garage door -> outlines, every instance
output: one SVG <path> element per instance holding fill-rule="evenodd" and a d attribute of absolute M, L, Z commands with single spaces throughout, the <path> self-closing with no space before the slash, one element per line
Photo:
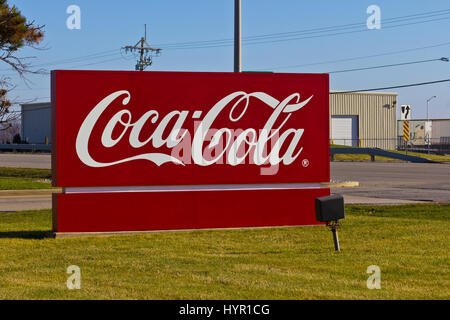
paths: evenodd
<path fill-rule="evenodd" d="M 340 145 L 353 146 L 357 147 L 359 143 L 358 138 L 358 116 L 332 116 L 331 120 L 333 121 L 331 125 L 332 129 L 332 139 L 335 144 Z"/>

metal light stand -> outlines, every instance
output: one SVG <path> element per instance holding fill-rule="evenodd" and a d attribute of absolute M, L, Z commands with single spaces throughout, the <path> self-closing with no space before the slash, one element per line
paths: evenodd
<path fill-rule="evenodd" d="M 339 221 L 338 220 L 334 220 L 336 221 L 326 222 L 326 226 L 329 227 L 333 234 L 333 238 L 334 242 L 335 251 L 340 251 L 339 241 L 338 237 L 338 233 L 337 230 L 340 225 Z"/>

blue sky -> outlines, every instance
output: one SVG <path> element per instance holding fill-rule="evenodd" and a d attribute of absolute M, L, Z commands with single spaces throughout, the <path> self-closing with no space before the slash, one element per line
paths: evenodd
<path fill-rule="evenodd" d="M 305 73 L 324 72 L 424 60 L 450 56 L 450 11 L 446 13 L 437 11 L 450 9 L 450 2 L 446 0 L 423 1 L 419 0 L 347 0 L 343 1 L 321 0 L 316 1 L 272 0 L 242 0 L 242 32 L 243 38 L 271 34 L 302 31 L 319 28 L 330 27 L 328 32 L 291 36 L 295 40 L 283 41 L 281 35 L 263 38 L 258 44 L 243 43 L 243 70 L 264 70 Z M 27 18 L 45 26 L 44 50 L 24 49 L 21 56 L 35 56 L 32 62 L 49 70 L 57 69 L 133 70 L 136 63 L 134 57 L 121 53 L 120 48 L 126 45 L 134 45 L 143 34 L 143 25 L 147 23 L 149 43 L 164 50 L 148 70 L 169 71 L 233 71 L 233 47 L 226 41 L 220 43 L 228 46 L 214 46 L 206 49 L 204 43 L 198 48 L 180 48 L 180 43 L 233 38 L 233 0 L 194 0 L 190 1 L 160 0 L 131 0 L 127 1 L 85 0 L 9 0 L 8 2 L 17 6 Z M 383 87 L 450 78 L 450 62 L 439 61 L 397 67 L 332 74 L 330 86 L 334 90 L 348 90 Z M 435 85 L 389 90 L 399 93 L 399 104 L 411 104 L 413 108 L 413 118 L 424 118 L 426 114 L 426 100 L 433 95 L 438 96 L 430 104 L 430 118 L 450 118 L 450 82 Z M 30 89 L 4 64 L 0 64 L 0 74 L 9 76 L 18 85 L 13 94 L 20 100 L 35 99 L 49 101 L 49 75 L 29 76 Z M 367 7 L 375 4 L 381 8 L 381 30 L 369 30 L 365 27 Z M 66 27 L 67 7 L 74 4 L 81 8 L 81 30 L 70 30 Z M 379 56 L 331 63 L 324 62 L 372 55 Z M 437 12 L 428 16 L 410 16 L 428 12 Z M 336 35 L 328 35 L 342 32 L 341 30 L 354 32 Z M 387 19 L 403 17 L 395 23 Z M 408 50 L 431 46 L 436 47 L 417 50 Z M 362 26 L 343 26 L 354 23 Z"/>

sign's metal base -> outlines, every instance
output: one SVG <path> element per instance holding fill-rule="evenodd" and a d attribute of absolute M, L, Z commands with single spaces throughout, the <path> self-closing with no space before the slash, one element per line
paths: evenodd
<path fill-rule="evenodd" d="M 48 236 L 57 239 L 72 238 L 91 237 L 100 237 L 123 236 L 144 235 L 148 234 L 163 233 L 192 232 L 211 231 L 219 231 L 242 230 L 259 230 L 279 228 L 289 228 L 306 227 L 310 227 L 321 226 L 319 225 L 306 225 L 292 226 L 280 226 L 274 227 L 270 226 L 264 227 L 251 227 L 229 228 L 218 228 L 196 229 L 165 230 L 136 231 L 126 231 L 104 232 L 53 232 Z"/>

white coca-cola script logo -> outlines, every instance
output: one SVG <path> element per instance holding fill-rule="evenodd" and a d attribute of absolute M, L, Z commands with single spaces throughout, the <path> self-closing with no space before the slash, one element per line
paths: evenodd
<path fill-rule="evenodd" d="M 306 105 L 314 97 L 312 96 L 301 102 L 299 93 L 295 93 L 280 101 L 265 93 L 261 92 L 247 93 L 240 91 L 228 95 L 216 103 L 207 113 L 196 129 L 194 135 L 190 149 L 193 162 L 197 165 L 208 166 L 219 162 L 226 153 L 226 164 L 234 166 L 243 163 L 246 157 L 251 157 L 251 163 L 258 165 L 268 164 L 277 165 L 282 161 L 285 165 L 291 164 L 299 155 L 303 148 L 297 148 L 304 131 L 300 128 L 290 128 L 282 130 L 291 115 Z M 191 112 L 175 110 L 165 115 L 156 126 L 160 114 L 155 110 L 150 110 L 145 113 L 136 121 L 132 123 L 132 112 L 127 109 L 121 109 L 109 120 L 102 133 L 101 142 L 105 148 L 113 148 L 130 130 L 128 139 L 131 147 L 137 150 L 150 143 L 155 150 L 163 146 L 172 149 L 181 143 L 189 132 L 182 127 Z M 88 144 L 93 130 L 103 112 L 118 98 L 123 96 L 122 105 L 127 106 L 132 96 L 125 89 L 108 95 L 95 106 L 84 120 L 79 130 L 76 141 L 76 151 L 79 158 L 86 165 L 92 167 L 105 167 L 140 159 L 148 160 L 159 166 L 167 162 L 183 165 L 187 163 L 174 155 L 160 152 L 143 153 L 110 162 L 99 162 L 92 158 L 88 149 Z M 255 128 L 248 128 L 242 131 L 234 140 L 234 130 L 227 128 L 213 129 L 214 121 L 224 109 L 229 109 L 228 119 L 232 122 L 237 122 L 246 114 L 251 98 L 259 99 L 274 110 L 262 129 L 258 130 L 259 134 Z M 213 157 L 204 157 L 204 149 L 216 147 L 221 140 L 225 140 L 225 148 Z M 153 132 L 146 140 L 142 141 L 139 137 L 143 127 L 155 125 Z M 163 133 L 172 119 L 176 121 L 167 137 L 163 139 Z M 118 125 L 121 131 L 119 137 L 113 138 L 112 132 Z M 267 144 L 276 137 L 270 152 L 266 155 Z M 198 119 L 202 111 L 195 111 L 192 115 L 192 119 Z M 279 118 L 281 123 L 277 128 L 272 128 Z M 283 145 L 285 151 L 283 155 L 279 154 Z M 243 148 L 248 151 L 237 152 Z M 207 139 L 208 134 L 213 138 Z"/>

